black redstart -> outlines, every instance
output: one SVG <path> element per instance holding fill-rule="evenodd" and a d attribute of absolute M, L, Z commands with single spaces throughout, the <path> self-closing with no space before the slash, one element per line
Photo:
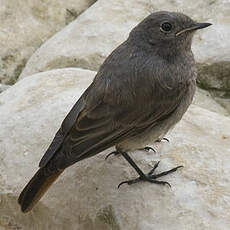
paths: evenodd
<path fill-rule="evenodd" d="M 175 171 L 181 166 L 159 174 L 153 174 L 158 162 L 149 173 L 144 174 L 126 152 L 145 147 L 148 143 L 162 139 L 167 132 L 180 120 L 192 101 L 195 91 L 195 64 L 191 48 L 192 38 L 195 31 L 210 26 L 210 23 L 197 23 L 187 16 L 180 13 L 162 11 L 153 13 L 146 18 L 131 31 L 127 40 L 111 53 L 101 66 L 91 85 L 85 91 L 66 117 L 52 142 L 40 162 L 39 169 L 23 190 L 18 199 L 22 212 L 27 212 L 32 209 L 49 187 L 66 168 L 79 161 L 91 157 L 112 146 L 116 146 L 116 153 L 120 153 L 140 175 L 137 179 L 122 182 L 122 183 L 132 184 L 142 180 L 158 184 L 168 184 L 167 182 L 156 180 L 160 177 Z"/>

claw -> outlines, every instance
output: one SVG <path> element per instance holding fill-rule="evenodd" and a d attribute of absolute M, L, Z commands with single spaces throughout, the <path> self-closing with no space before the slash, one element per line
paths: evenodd
<path fill-rule="evenodd" d="M 160 181 L 152 179 L 150 178 L 152 177 L 148 177 L 141 179 L 143 178 L 139 177 L 138 178 L 131 180 L 124 181 L 119 184 L 117 188 L 119 189 L 121 185 L 126 184 L 130 185 L 141 181 L 147 181 L 151 183 L 166 185 L 168 185 L 171 189 L 171 187 L 170 183 L 169 183 L 165 181 Z"/>
<path fill-rule="evenodd" d="M 168 142 L 170 142 L 168 138 L 161 138 L 163 139 L 159 139 L 155 142 L 162 142 L 160 141 L 164 140 Z"/>
<path fill-rule="evenodd" d="M 149 151 L 151 150 L 156 153 L 155 149 L 151 148 L 153 147 L 146 146 L 144 149 L 144 150 Z"/>
<path fill-rule="evenodd" d="M 129 181 L 124 181 L 120 183 L 119 184 L 117 187 L 119 189 L 121 185 L 126 184 L 127 182 L 127 185 Z"/>
<path fill-rule="evenodd" d="M 121 182 L 118 186 L 118 190 L 119 188 L 122 184 L 126 184 L 130 185 L 138 182 L 142 180 L 144 181 L 145 180 L 140 177 L 137 178 L 132 180 L 130 180 Z"/>
<path fill-rule="evenodd" d="M 114 151 L 110 153 L 105 157 L 105 160 L 107 160 L 109 156 L 114 155 L 118 155 L 120 153 L 116 151 Z"/>
<path fill-rule="evenodd" d="M 169 143 L 170 142 L 168 138 L 164 138 L 161 140 L 164 140 L 168 142 Z"/>
<path fill-rule="evenodd" d="M 121 185 L 126 184 L 130 185 L 141 181 L 146 181 L 152 183 L 166 185 L 167 185 L 170 187 L 172 186 L 168 183 L 169 182 L 156 180 L 156 179 L 171 173 L 184 166 L 178 166 L 169 170 L 158 174 L 152 175 L 155 170 L 158 166 L 160 162 L 157 162 L 154 166 L 150 171 L 150 172 L 146 174 L 143 172 L 142 171 L 130 157 L 126 152 L 120 152 L 122 155 L 130 164 L 136 171 L 139 175 L 139 177 L 135 179 L 130 180 L 121 182 L 118 186 L 119 189 Z"/>
<path fill-rule="evenodd" d="M 160 183 L 157 184 L 168 185 L 171 189 L 171 184 L 169 182 L 165 181 L 156 181 Z"/>
<path fill-rule="evenodd" d="M 173 172 L 177 171 L 177 169 L 184 167 L 182 166 L 178 166 L 172 169 L 158 174 L 152 175 L 151 176 L 152 179 L 154 179 L 164 176 Z M 150 173 L 152 171 L 151 169 Z"/>

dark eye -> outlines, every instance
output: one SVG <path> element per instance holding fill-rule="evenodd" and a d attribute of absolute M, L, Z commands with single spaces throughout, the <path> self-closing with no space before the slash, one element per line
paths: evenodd
<path fill-rule="evenodd" d="M 172 30 L 172 26 L 169 22 L 166 22 L 162 23 L 162 24 L 160 28 L 162 32 L 170 32 Z"/>

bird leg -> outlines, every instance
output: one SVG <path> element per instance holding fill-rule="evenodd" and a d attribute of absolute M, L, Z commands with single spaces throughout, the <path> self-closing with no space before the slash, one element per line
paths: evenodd
<path fill-rule="evenodd" d="M 169 182 L 156 180 L 156 179 L 171 173 L 184 166 L 180 166 L 173 168 L 170 170 L 157 174 L 153 174 L 155 170 L 158 166 L 160 162 L 157 162 L 151 170 L 146 174 L 145 175 L 142 171 L 130 157 L 126 152 L 120 152 L 122 155 L 130 164 L 136 171 L 139 175 L 139 177 L 135 179 L 125 181 L 121 182 L 118 186 L 118 189 L 122 184 L 126 184 L 130 185 L 141 181 L 147 181 L 151 183 L 166 185 L 169 185 L 170 187 L 172 186 L 168 183 Z"/>

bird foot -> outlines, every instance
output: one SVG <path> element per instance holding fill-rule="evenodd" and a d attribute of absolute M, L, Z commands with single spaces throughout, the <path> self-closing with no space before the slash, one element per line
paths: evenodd
<path fill-rule="evenodd" d="M 160 162 L 159 160 L 154 166 L 148 173 L 138 177 L 138 178 L 121 182 L 118 186 L 118 189 L 121 185 L 126 184 L 130 185 L 141 181 L 146 181 L 152 183 L 164 185 L 168 185 L 170 188 L 171 186 L 168 182 L 164 181 L 160 181 L 156 180 L 156 179 L 166 175 L 174 172 L 178 170 L 177 169 L 181 168 L 184 166 L 180 166 L 173 168 L 170 170 L 157 174 L 153 174 L 155 170 L 158 166 Z"/>
<path fill-rule="evenodd" d="M 112 155 L 116 155 L 114 156 L 121 154 L 119 151 L 114 151 L 112 152 L 107 155 L 106 154 L 105 160 L 106 160 Z M 155 149 L 154 149 L 151 147 L 147 146 L 145 147 L 137 150 L 143 150 L 149 152 L 150 150 L 156 153 Z"/>
<path fill-rule="evenodd" d="M 114 151 L 112 152 L 107 155 L 106 154 L 105 160 L 109 159 L 107 158 L 110 157 L 111 155 L 115 155 L 115 156 L 120 154 L 120 152 L 118 151 Z"/>
<path fill-rule="evenodd" d="M 170 142 L 168 138 L 164 138 L 156 140 L 156 142 L 158 142 L 165 141 Z"/>
<path fill-rule="evenodd" d="M 150 150 L 156 153 L 156 150 L 153 148 L 149 146 L 147 146 L 138 150 L 143 150 L 149 152 Z"/>

